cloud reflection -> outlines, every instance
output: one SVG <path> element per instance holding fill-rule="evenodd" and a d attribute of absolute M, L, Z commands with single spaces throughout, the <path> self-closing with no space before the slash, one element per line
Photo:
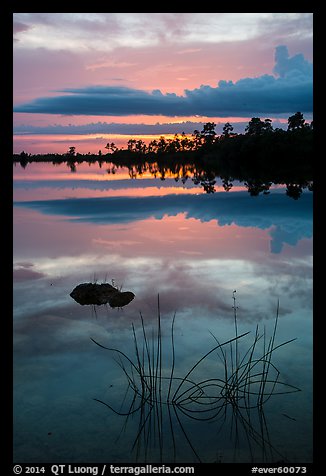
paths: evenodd
<path fill-rule="evenodd" d="M 255 262 L 248 259 L 221 259 L 181 260 L 170 258 L 119 258 L 109 254 L 102 255 L 99 263 L 94 256 L 84 256 L 84 261 L 72 266 L 73 261 L 69 260 L 70 265 L 68 274 L 67 258 L 56 258 L 56 274 L 66 273 L 64 277 L 53 281 L 54 285 L 50 286 L 50 279 L 39 281 L 37 287 L 28 281 L 17 284 L 15 295 L 15 326 L 29 339 L 38 334 L 42 326 L 59 326 L 61 336 L 68 336 L 69 329 L 74 327 L 84 332 L 88 325 L 98 326 L 95 336 L 103 334 L 103 327 L 113 332 L 130 329 L 131 322 L 138 322 L 140 310 L 147 323 L 155 323 L 157 316 L 157 301 L 159 293 L 161 310 L 163 320 L 170 320 L 176 311 L 177 316 L 186 319 L 193 315 L 200 320 L 204 319 L 231 322 L 233 318 L 232 307 L 232 291 L 236 288 L 239 301 L 241 321 L 250 322 L 260 321 L 263 317 L 272 318 L 275 314 L 277 299 L 281 298 L 281 316 L 289 315 L 296 310 L 311 309 L 311 259 L 295 259 L 280 255 L 268 257 L 262 262 Z M 68 295 L 80 280 L 87 280 L 92 273 L 92 266 L 96 271 L 95 280 L 99 283 L 106 281 L 110 283 L 113 278 L 116 285 L 124 291 L 131 290 L 137 297 L 121 311 L 104 306 L 96 306 L 96 314 L 91 306 L 80 306 Z M 50 333 L 53 337 L 56 330 L 52 329 Z"/>
<path fill-rule="evenodd" d="M 271 253 L 280 253 L 284 244 L 295 245 L 301 238 L 310 238 L 312 234 L 312 194 L 304 193 L 299 201 L 290 200 L 282 194 L 277 192 L 267 196 L 250 197 L 247 192 L 237 192 L 230 194 L 221 192 L 213 195 L 174 195 L 143 197 L 122 197 L 74 198 L 54 200 L 40 200 L 20 202 L 15 202 L 16 206 L 31 208 L 45 214 L 64 216 L 72 221 L 101 224 L 116 224 L 129 223 L 154 218 L 161 221 L 164 216 L 175 216 L 180 213 L 184 213 L 186 218 L 194 218 L 202 222 L 217 221 L 220 226 L 235 224 L 242 227 L 251 227 L 263 229 L 263 230 L 271 228 Z"/>
<path fill-rule="evenodd" d="M 22 281 L 39 279 L 44 277 L 47 275 L 44 273 L 33 269 L 34 266 L 33 263 L 23 262 L 25 263 L 17 263 L 13 270 L 13 278 L 14 282 L 18 282 Z"/>

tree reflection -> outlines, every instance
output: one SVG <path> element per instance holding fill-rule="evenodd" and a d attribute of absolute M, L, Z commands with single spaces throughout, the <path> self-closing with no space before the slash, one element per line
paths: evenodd
<path fill-rule="evenodd" d="M 299 199 L 303 191 L 303 186 L 302 184 L 288 183 L 290 184 L 286 184 L 286 195 L 296 200 Z"/>
<path fill-rule="evenodd" d="M 232 189 L 233 185 L 232 181 L 234 181 L 229 177 L 221 177 L 222 179 L 222 183 L 224 190 L 228 192 L 229 191 Z"/>
<path fill-rule="evenodd" d="M 195 129 L 190 139 L 185 133 L 175 134 L 173 139 L 162 136 L 152 141 L 147 145 L 143 140 L 130 138 L 127 144 L 127 149 L 118 149 L 114 143 L 108 143 L 105 147 L 108 151 L 107 155 L 89 153 L 85 155 L 76 152 L 76 148 L 72 145 L 65 154 L 45 154 L 28 157 L 28 161 L 60 163 L 74 159 L 74 164 L 84 162 L 102 164 L 105 159 L 118 167 L 127 167 L 130 172 L 130 177 L 135 178 L 148 170 L 153 176 L 164 180 L 169 173 L 180 179 L 180 170 L 185 167 L 196 168 L 197 174 L 192 173 L 193 179 L 201 185 L 206 193 L 215 193 L 215 177 L 232 176 L 237 180 L 246 182 L 249 193 L 253 196 L 268 192 L 268 183 L 289 183 L 287 195 L 295 199 L 299 198 L 303 182 L 312 179 L 313 123 L 307 124 L 302 113 L 298 112 L 288 118 L 288 129 L 273 128 L 271 119 L 254 117 L 250 120 L 244 134 L 233 133 L 233 127 L 228 121 L 223 128 L 223 133 L 219 136 L 215 130 L 216 124 L 212 122 L 205 123 L 201 131 Z M 19 161 L 24 168 L 27 164 L 23 151 L 20 155 L 14 154 L 14 161 Z M 75 165 L 71 165 L 71 171 L 76 172 Z M 230 190 L 230 182 L 224 188 Z M 184 169 L 181 177 L 186 177 Z M 198 178 L 199 172 L 204 177 Z"/>
<path fill-rule="evenodd" d="M 259 180 L 250 180 L 244 183 L 244 184 L 248 190 L 248 191 L 251 196 L 257 196 L 262 193 L 266 195 L 270 193 L 269 190 L 272 184 L 272 182 L 265 183 Z"/>
<path fill-rule="evenodd" d="M 205 170 L 196 170 L 194 173 L 192 180 L 195 185 L 196 185 L 200 184 L 203 188 L 206 193 L 213 193 L 216 191 L 215 187 L 216 181 L 216 177 L 213 171 Z"/>
<path fill-rule="evenodd" d="M 127 168 L 129 177 L 132 179 L 142 178 L 146 173 L 157 179 L 164 181 L 168 178 L 174 179 L 176 183 L 181 182 L 184 186 L 190 178 L 194 185 L 199 186 L 208 194 L 217 192 L 217 180 L 221 179 L 223 188 L 227 193 L 232 189 L 235 181 L 243 183 L 250 195 L 254 197 L 261 194 L 268 195 L 273 184 L 278 185 L 286 185 L 286 195 L 297 200 L 305 189 L 313 191 L 313 183 L 311 180 L 301 179 L 299 174 L 298 179 L 287 180 L 288 173 L 283 177 L 279 172 L 276 176 L 260 177 L 258 173 L 251 172 L 248 178 L 245 173 L 238 175 L 231 174 L 215 167 L 196 163 L 192 163 L 172 162 L 168 165 L 160 162 L 140 162 L 135 164 L 128 164 Z M 113 165 L 108 169 L 108 173 L 115 173 L 118 168 L 126 166 L 126 164 L 122 165 Z"/>
<path fill-rule="evenodd" d="M 113 175 L 122 169 L 127 169 L 130 179 L 142 178 L 147 174 L 156 179 L 164 181 L 168 178 L 174 179 L 176 183 L 181 182 L 184 186 L 189 179 L 195 185 L 203 189 L 205 193 L 211 194 L 217 192 L 217 180 L 221 180 L 223 189 L 228 192 L 232 189 L 235 181 L 243 183 L 251 196 L 255 197 L 261 194 L 268 195 L 272 184 L 286 186 L 285 192 L 287 196 L 295 200 L 299 199 L 305 189 L 313 191 L 313 183 L 308 173 L 301 169 L 274 173 L 263 171 L 256 166 L 245 171 L 238 167 L 224 167 L 212 161 L 204 163 L 200 160 L 189 162 L 185 160 L 181 160 L 181 156 L 177 159 L 172 155 L 168 161 L 166 159 L 150 161 L 140 159 L 135 152 L 131 152 L 132 157 L 128 156 L 116 162 L 112 161 L 115 155 L 110 153 L 110 159 L 88 156 L 86 162 L 90 164 L 98 164 L 100 169 L 105 162 L 107 165 L 106 172 Z M 65 154 L 65 159 L 52 161 L 53 165 L 60 163 L 65 163 L 72 173 L 76 173 L 79 164 L 85 162 L 85 157 L 80 155 L 71 147 L 69 153 Z M 28 154 L 22 152 L 19 157 L 20 164 L 24 169 L 31 160 Z"/>
<path fill-rule="evenodd" d="M 70 160 L 68 161 L 67 162 L 67 166 L 71 169 L 69 170 L 73 173 L 76 173 L 77 169 L 76 167 L 76 163 L 74 161 Z"/>

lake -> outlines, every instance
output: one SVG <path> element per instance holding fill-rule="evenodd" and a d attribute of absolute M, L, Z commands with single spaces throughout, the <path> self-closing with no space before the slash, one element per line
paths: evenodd
<path fill-rule="evenodd" d="M 141 462 L 192 463 L 273 462 L 312 463 L 312 192 L 305 189 L 297 201 L 286 194 L 284 185 L 271 186 L 268 193 L 251 196 L 244 184 L 235 181 L 229 192 L 217 176 L 214 193 L 209 193 L 195 180 L 177 180 L 171 175 L 162 180 L 145 171 L 132 180 L 128 169 L 81 163 L 72 172 L 66 164 L 32 163 L 25 168 L 14 165 L 14 461 L 29 463 L 124 463 Z M 130 303 L 120 308 L 108 305 L 81 305 L 69 295 L 79 283 L 108 283 L 122 292 L 130 291 L 136 296 Z"/>

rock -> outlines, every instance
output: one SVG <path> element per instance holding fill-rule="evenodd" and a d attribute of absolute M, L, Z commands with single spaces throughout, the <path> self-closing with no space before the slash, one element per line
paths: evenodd
<path fill-rule="evenodd" d="M 118 307 L 122 307 L 128 304 L 133 300 L 135 296 L 132 292 L 128 291 L 126 292 L 119 292 L 113 295 L 109 298 L 109 305 L 113 308 Z"/>
<path fill-rule="evenodd" d="M 106 304 L 111 296 L 118 292 L 118 290 L 109 284 L 105 283 L 104 284 L 86 283 L 82 283 L 75 287 L 73 291 L 69 295 L 77 302 L 82 305 L 92 305 L 90 304 L 99 305 Z"/>
<path fill-rule="evenodd" d="M 82 305 L 101 305 L 109 303 L 110 307 L 122 307 L 130 303 L 134 299 L 135 295 L 131 292 L 122 292 L 108 283 L 96 284 L 98 283 L 83 283 L 76 286 L 70 294 L 71 297 L 78 303 Z"/>

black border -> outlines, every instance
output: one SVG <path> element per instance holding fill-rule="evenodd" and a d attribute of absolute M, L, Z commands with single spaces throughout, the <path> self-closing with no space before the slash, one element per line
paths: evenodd
<path fill-rule="evenodd" d="M 40 11 L 40 4 L 34 6 L 30 3 L 11 2 L 9 6 L 1 4 L 1 31 L 3 48 L 3 91 L 2 126 L 1 130 L 3 139 L 2 143 L 1 200 L 1 213 L 5 220 L 2 230 L 2 253 L 4 257 L 5 265 L 1 283 L 3 302 L 2 325 L 5 331 L 1 343 L 2 356 L 1 360 L 2 392 L 2 423 L 2 443 L 1 447 L 2 461 L 8 469 L 2 470 L 3 474 L 13 475 L 13 383 L 12 304 L 13 300 L 12 281 L 12 267 L 13 247 L 12 232 L 13 228 L 12 205 L 13 188 L 11 159 L 13 148 L 12 134 L 13 76 L 12 17 L 14 12 L 26 12 L 26 6 L 33 12 Z M 322 276 L 323 266 L 323 224 L 321 218 L 323 214 L 323 200 L 321 178 L 323 161 L 322 122 L 321 76 L 320 72 L 323 59 L 319 57 L 323 48 L 324 36 L 322 32 L 324 27 L 320 2 L 318 6 L 310 2 L 296 2 L 287 3 L 283 2 L 278 5 L 274 3 L 268 5 L 278 12 L 293 10 L 313 13 L 314 17 L 314 169 L 314 193 L 313 234 L 314 257 L 313 276 L 314 287 L 313 322 L 314 343 L 313 347 L 314 363 L 313 371 L 314 411 L 313 423 L 314 429 L 313 464 L 304 464 L 308 469 L 306 474 L 322 474 L 317 468 L 323 464 L 323 447 L 322 440 L 323 430 L 320 417 L 323 408 L 321 398 L 323 394 L 322 383 L 323 370 L 320 368 L 323 357 L 320 351 L 323 344 L 318 340 L 322 337 L 323 302 Z M 219 466 L 204 463 L 200 465 L 185 464 L 184 466 L 195 466 L 195 475 L 216 469 L 220 475 L 226 475 L 228 471 L 233 474 L 251 474 L 252 465 L 236 463 L 236 469 L 233 464 L 223 464 Z M 80 12 L 81 3 L 71 6 L 66 3 L 55 2 L 56 12 L 70 12 L 76 9 Z M 165 10 L 172 13 L 177 6 L 177 12 L 183 12 L 192 5 L 184 3 L 184 7 L 179 2 L 169 7 L 164 3 Z M 259 11 L 267 5 L 260 2 L 251 2 L 245 6 L 250 7 L 252 12 Z M 48 468 L 44 474 L 52 474 L 49 465 L 35 464 L 35 466 Z M 148 5 L 144 7 L 137 4 L 138 11 L 149 12 Z M 258 467 L 273 467 L 274 465 L 257 464 Z M 98 5 L 98 9 L 107 8 L 108 5 Z M 45 3 L 45 9 L 47 13 L 49 5 Z M 89 462 L 88 466 L 100 466 Z M 125 466 L 137 466 L 131 464 Z"/>

